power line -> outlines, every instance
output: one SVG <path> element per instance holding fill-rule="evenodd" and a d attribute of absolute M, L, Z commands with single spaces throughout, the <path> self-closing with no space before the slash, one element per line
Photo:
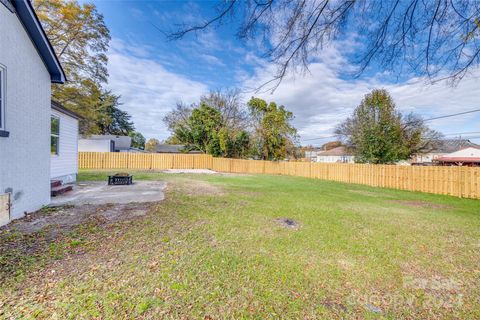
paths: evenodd
<path fill-rule="evenodd" d="M 472 134 L 480 134 L 480 132 L 461 132 L 457 133 L 447 133 L 442 135 L 448 136 L 457 135 Z"/>
<path fill-rule="evenodd" d="M 452 114 L 441 116 L 425 119 L 422 121 L 429 121 L 446 118 L 462 115 L 467 114 L 478 112 L 480 112 L 480 109 L 474 109 L 474 110 L 462 112 L 454 114 Z"/>
<path fill-rule="evenodd" d="M 467 140 L 479 140 L 480 142 L 480 136 L 464 136 L 466 137 L 462 137 L 462 139 Z M 317 148 L 323 146 L 324 143 L 320 142 L 312 142 L 314 143 L 306 144 L 304 145 L 310 145 L 315 148 Z"/>
<path fill-rule="evenodd" d="M 475 131 L 471 132 L 464 132 L 450 133 L 446 133 L 442 135 L 446 136 L 462 135 L 467 134 L 480 134 L 480 131 Z M 329 136 L 316 138 L 306 139 L 302 140 L 305 141 L 321 140 L 324 139 L 333 138 L 341 135 L 337 134 L 337 135 L 333 135 Z"/>
<path fill-rule="evenodd" d="M 424 119 L 421 120 L 424 122 L 431 121 L 441 119 L 457 116 L 462 115 L 478 112 L 480 112 L 480 109 L 476 109 L 472 110 L 458 113 L 445 115 L 441 116 Z M 334 135 L 323 137 L 307 139 L 302 140 L 304 141 L 310 141 L 319 140 L 337 137 L 341 135 L 337 134 L 335 135 Z M 452 135 L 465 134 L 480 133 L 480 132 L 467 132 L 463 133 L 459 133 L 445 134 L 446 135 Z"/>
<path fill-rule="evenodd" d="M 337 135 L 328 136 L 324 137 L 317 138 L 305 139 L 302 141 L 309 141 L 318 140 L 332 138 L 339 136 L 341 136 L 337 134 Z"/>

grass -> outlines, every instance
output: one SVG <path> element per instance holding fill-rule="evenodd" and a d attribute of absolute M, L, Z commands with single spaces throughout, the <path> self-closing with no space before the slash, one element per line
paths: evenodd
<path fill-rule="evenodd" d="M 314 319 L 351 318 L 380 319 L 416 318 L 429 319 L 480 318 L 480 201 L 290 177 L 272 176 L 176 175 L 148 172 L 134 172 L 135 180 L 166 180 L 169 186 L 165 200 L 154 207 L 148 215 L 133 222 L 116 224 L 107 230 L 97 230 L 69 240 L 65 248 L 80 248 L 87 242 L 90 249 L 79 254 L 64 251 L 57 260 L 47 258 L 46 263 L 30 269 L 26 276 L 0 284 L 0 317 L 55 318 L 149 319 L 168 318 L 218 319 L 229 318 L 242 319 L 291 318 Z M 107 171 L 83 171 L 78 180 L 106 180 Z M 286 228 L 277 221 L 282 218 L 293 219 L 299 224 L 299 228 Z"/>

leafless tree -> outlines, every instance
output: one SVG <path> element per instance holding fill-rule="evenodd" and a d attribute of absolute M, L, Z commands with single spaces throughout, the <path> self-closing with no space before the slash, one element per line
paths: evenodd
<path fill-rule="evenodd" d="M 349 60 L 356 63 L 357 68 L 356 75 L 360 75 L 374 62 L 384 70 L 400 75 L 425 76 L 431 81 L 449 79 L 453 85 L 461 80 L 473 66 L 477 66 L 480 61 L 480 1 L 476 0 L 284 0 L 221 0 L 216 6 L 217 14 L 202 23 L 195 25 L 182 25 L 179 29 L 169 33 L 170 39 L 181 39 L 187 34 L 197 32 L 226 23 L 241 20 L 238 37 L 245 40 L 261 40 L 264 45 L 264 57 L 278 67 L 271 80 L 263 84 L 261 88 L 275 90 L 289 71 L 308 71 L 308 65 L 317 59 L 319 53 L 325 46 L 333 41 L 351 39 L 354 43 L 355 53 L 348 56 Z"/>
<path fill-rule="evenodd" d="M 202 97 L 201 102 L 213 107 L 220 111 L 225 127 L 235 131 L 245 130 L 248 124 L 248 114 L 245 105 L 242 101 L 240 89 L 229 89 L 227 90 L 223 90 L 211 91 L 209 94 Z"/>
<path fill-rule="evenodd" d="M 402 118 L 402 125 L 403 135 L 407 145 L 412 154 L 424 153 L 428 153 L 439 148 L 441 146 L 444 136 L 439 132 L 428 127 L 423 119 L 417 115 L 413 113 L 406 114 Z"/>
<path fill-rule="evenodd" d="M 188 105 L 182 102 L 177 102 L 175 108 L 171 111 L 163 118 L 163 122 L 167 125 L 168 129 L 173 132 L 179 125 L 186 125 L 190 116 L 191 116 L 192 111 L 195 107 L 195 105 Z"/>
<path fill-rule="evenodd" d="M 241 93 L 239 89 L 229 89 L 223 90 L 212 91 L 201 97 L 199 103 L 195 103 L 188 105 L 182 102 L 178 102 L 173 110 L 168 113 L 163 119 L 169 130 L 173 132 L 178 128 L 182 126 L 188 126 L 188 121 L 192 113 L 192 110 L 199 107 L 203 103 L 204 103 L 220 111 L 224 127 L 228 128 L 231 132 L 237 132 L 248 129 L 249 123 L 249 115 L 247 111 L 245 103 L 242 102 Z"/>

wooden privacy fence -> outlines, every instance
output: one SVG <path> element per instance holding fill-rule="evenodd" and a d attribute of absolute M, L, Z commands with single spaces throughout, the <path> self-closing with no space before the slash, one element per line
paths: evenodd
<path fill-rule="evenodd" d="M 209 169 L 220 172 L 241 173 L 255 173 L 297 176 L 350 183 L 362 184 L 371 186 L 432 193 L 480 199 L 480 168 L 466 167 L 437 167 L 382 165 L 298 162 L 282 162 L 220 158 L 215 158 L 209 155 L 199 154 L 166 154 L 144 153 L 113 153 L 79 152 L 79 168 L 84 169 L 144 169 L 151 170 L 174 169 Z"/>

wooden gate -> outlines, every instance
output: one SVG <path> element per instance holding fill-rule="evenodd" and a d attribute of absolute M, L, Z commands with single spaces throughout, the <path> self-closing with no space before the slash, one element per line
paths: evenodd
<path fill-rule="evenodd" d="M 0 194 L 0 226 L 7 224 L 10 220 L 10 194 L 6 193 L 8 194 Z"/>

